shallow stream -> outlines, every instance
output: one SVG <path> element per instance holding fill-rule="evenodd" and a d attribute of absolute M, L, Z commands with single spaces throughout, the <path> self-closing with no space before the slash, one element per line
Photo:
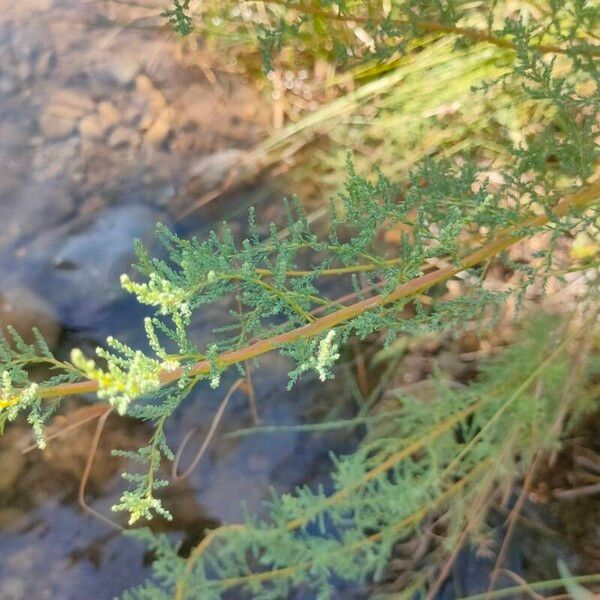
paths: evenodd
<path fill-rule="evenodd" d="M 119 289 L 118 278 L 134 261 L 132 241 L 137 237 L 153 248 L 153 229 L 158 220 L 187 235 L 202 232 L 227 217 L 241 233 L 244 221 L 240 214 L 250 203 L 262 205 L 272 218 L 273 199 L 281 194 L 266 187 L 249 188 L 212 204 L 181 222 L 178 213 L 196 198 L 185 190 L 189 179 L 196 174 L 195 195 L 217 185 L 240 150 L 253 145 L 262 126 L 257 94 L 240 80 L 222 73 L 217 87 L 209 83 L 200 60 L 182 50 L 169 31 L 156 26 L 158 8 L 148 2 L 134 7 L 112 2 L 80 2 L 73 0 L 27 0 L 18 4 L 0 0 L 0 325 L 13 324 L 23 333 L 38 325 L 58 354 L 65 356 L 74 345 L 90 352 L 110 334 L 134 346 L 143 344 L 142 310 Z M 30 442 L 26 426 L 13 425 L 0 442 L 0 600 L 43 599 L 79 600 L 112 598 L 147 577 L 149 570 L 144 547 L 82 510 L 76 496 L 94 431 L 92 423 L 50 443 L 44 452 L 19 453 Z M 281 493 L 305 482 L 319 482 L 327 470 L 329 450 L 347 445 L 342 437 L 287 434 L 217 440 L 189 478 L 172 486 L 165 501 L 176 517 L 172 523 L 153 523 L 157 529 L 166 528 L 189 545 L 197 541 L 207 527 L 240 519 L 240 501 L 259 514 L 272 486 Z M 124 486 L 118 474 L 128 466 L 110 455 L 110 448 L 129 448 L 146 443 L 150 432 L 142 425 L 114 419 L 103 433 L 85 495 L 93 509 L 118 521 L 110 510 Z M 315 392 L 310 381 L 299 385 L 281 402 L 288 365 L 275 357 L 254 376 L 259 416 L 265 424 L 297 424 L 309 419 L 312 408 L 332 392 L 324 387 Z M 173 448 L 194 428 L 189 454 L 203 439 L 224 392 L 203 389 L 188 400 L 169 425 L 168 436 Z M 219 430 L 230 431 L 253 424 L 247 397 L 234 395 Z M 210 328 L 224 318 L 229 307 L 207 310 L 195 326 L 196 341 L 210 340 Z"/>

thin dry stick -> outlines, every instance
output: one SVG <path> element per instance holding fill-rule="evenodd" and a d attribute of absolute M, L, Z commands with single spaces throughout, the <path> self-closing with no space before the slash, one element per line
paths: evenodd
<path fill-rule="evenodd" d="M 249 360 L 244 361 L 244 367 L 246 375 L 245 384 L 245 390 L 248 396 L 251 415 L 254 423 L 257 426 L 261 424 L 261 420 L 258 414 L 256 395 L 252 377 L 252 368 Z"/>
<path fill-rule="evenodd" d="M 258 414 L 255 390 L 252 377 L 252 367 L 249 359 L 244 362 L 244 367 L 246 378 L 245 390 L 248 396 L 251 415 L 255 425 L 258 426 L 261 422 Z M 243 323 L 243 314 L 244 312 L 242 303 L 238 296 L 237 302 L 238 304 L 238 310 Z"/>
<path fill-rule="evenodd" d="M 490 579 L 488 588 L 488 592 L 493 591 L 506 557 L 518 518 L 522 510 L 529 493 L 530 488 L 542 458 L 542 453 L 538 453 L 530 467 L 524 480 L 521 492 L 514 507 L 511 511 L 508 519 L 509 523 L 493 570 Z"/>
<path fill-rule="evenodd" d="M 534 477 L 544 454 L 539 451 L 533 460 L 525 478 L 520 495 L 508 518 L 508 525 L 490 580 L 488 588 L 488 592 L 492 592 L 496 584 L 499 572 L 505 561 L 514 530 L 518 517 L 521 512 L 528 495 Z M 562 393 L 561 408 L 551 428 L 551 435 L 556 435 L 559 431 L 572 400 L 570 393 L 572 387 L 576 380 L 580 378 L 582 365 L 584 364 L 584 358 L 587 353 L 588 339 L 584 336 L 586 341 L 578 354 L 568 379 Z M 581 330 L 584 334 L 587 330 L 584 326 Z M 595 321 L 596 313 L 595 311 L 592 323 Z"/>
<path fill-rule="evenodd" d="M 563 577 L 558 579 L 537 581 L 529 583 L 525 586 L 521 585 L 504 588 L 490 593 L 489 596 L 490 600 L 499 600 L 503 598 L 516 598 L 521 592 L 526 591 L 549 590 L 557 588 L 564 588 L 565 580 Z M 594 584 L 600 582 L 600 574 L 596 573 L 591 575 L 574 576 L 568 581 L 581 584 Z M 462 598 L 462 600 L 485 600 L 487 593 L 482 593 Z"/>
<path fill-rule="evenodd" d="M 456 560 L 470 532 L 473 528 L 473 520 L 469 520 L 467 515 L 465 521 L 463 530 L 450 555 L 442 568 L 439 572 L 433 584 L 426 595 L 425 600 L 432 600 L 437 597 L 440 590 Z M 487 472 L 483 481 L 479 485 L 476 496 L 469 508 L 471 514 L 481 514 L 485 513 L 490 493 L 497 475 L 497 471 L 492 468 Z M 505 443 L 501 457 L 497 464 L 502 464 L 513 445 L 514 435 Z"/>
<path fill-rule="evenodd" d="M 186 562 L 184 574 L 176 586 L 175 600 L 184 600 L 187 586 L 187 579 L 191 574 L 196 563 L 199 558 L 215 540 L 229 532 L 234 531 L 244 531 L 246 526 L 239 524 L 233 524 L 220 527 L 210 531 L 202 541 L 192 551 Z"/>
<path fill-rule="evenodd" d="M 214 435 L 222 417 L 230 399 L 233 394 L 241 385 L 245 383 L 245 378 L 238 378 L 230 387 L 223 399 L 213 419 L 208 432 L 202 444 L 188 467 L 183 473 L 179 474 L 177 472 L 183 453 L 190 439 L 196 431 L 196 428 L 191 429 L 184 438 L 177 452 L 172 465 L 171 474 L 172 481 L 178 481 L 187 478 L 196 467 L 204 455 Z"/>
<path fill-rule="evenodd" d="M 217 365 L 222 368 L 257 357 L 298 340 L 311 338 L 372 310 L 405 298 L 412 297 L 505 250 L 526 236 L 526 228 L 543 226 L 550 220 L 546 213 L 525 220 L 499 234 L 496 239 L 465 256 L 457 266 L 450 265 L 431 272 L 400 285 L 388 295 L 379 294 L 333 312 L 308 324 L 278 335 L 258 341 L 243 348 L 222 353 L 216 359 Z M 600 193 L 600 178 L 596 177 L 588 186 L 561 201 L 553 210 L 553 217 L 561 217 L 573 209 L 584 209 L 597 200 Z M 98 382 L 94 380 L 85 380 L 77 383 L 60 384 L 40 390 L 41 398 L 53 398 L 72 395 L 98 392 Z M 198 362 L 190 368 L 182 368 L 163 372 L 159 375 L 162 386 L 179 380 L 184 376 L 194 376 L 209 373 L 212 367 L 211 362 L 207 360 Z"/>
<path fill-rule="evenodd" d="M 364 401 L 369 397 L 369 385 L 364 356 L 359 340 L 357 338 L 353 338 L 352 342 L 355 354 L 355 359 L 356 371 L 358 383 L 358 387 Z"/>
<path fill-rule="evenodd" d="M 553 496 L 560 499 L 574 499 L 582 497 L 595 495 L 600 494 L 600 483 L 594 484 L 571 489 L 557 490 L 553 492 Z"/>
<path fill-rule="evenodd" d="M 502 571 L 516 583 L 523 586 L 523 592 L 528 592 L 531 597 L 535 600 L 544 600 L 544 596 L 536 592 L 530 588 L 528 582 L 522 577 L 512 571 L 508 569 L 502 569 Z"/>
<path fill-rule="evenodd" d="M 106 404 L 95 404 L 93 405 L 84 407 L 75 411 L 67 417 L 72 421 L 66 425 L 54 425 L 48 428 L 44 433 L 44 440 L 48 442 L 63 436 L 84 425 L 104 415 L 109 408 Z M 37 442 L 29 445 L 22 450 L 22 455 L 39 449 Z M 72 417 L 82 417 L 77 420 L 73 420 Z"/>
<path fill-rule="evenodd" d="M 124 529 L 119 525 L 101 513 L 97 511 L 87 504 L 85 497 L 85 491 L 89 478 L 98 446 L 100 438 L 108 418 L 114 409 L 110 407 L 102 415 L 98 421 L 87 458 L 86 463 L 79 486 L 78 493 L 78 502 L 83 510 L 114 528 L 120 531 Z"/>

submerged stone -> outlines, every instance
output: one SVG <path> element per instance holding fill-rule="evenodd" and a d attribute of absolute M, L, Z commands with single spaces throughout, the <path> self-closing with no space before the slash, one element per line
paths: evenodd
<path fill-rule="evenodd" d="M 134 249 L 134 240 L 139 239 L 147 246 L 153 245 L 155 225 L 166 218 L 158 211 L 145 206 L 125 205 L 98 211 L 40 237 L 31 244 L 26 257 L 36 267 L 32 270 L 40 275 L 35 278 L 35 283 L 57 310 L 62 321 L 67 327 L 79 329 L 92 327 L 102 310 L 117 301 L 125 299 L 128 295 L 120 287 L 119 278 L 122 273 L 131 271 L 131 266 L 136 260 Z"/>

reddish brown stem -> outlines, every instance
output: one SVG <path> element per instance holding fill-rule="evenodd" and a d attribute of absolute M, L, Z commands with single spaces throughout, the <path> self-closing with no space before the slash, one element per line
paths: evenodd
<path fill-rule="evenodd" d="M 278 348 L 302 339 L 312 338 L 369 311 L 395 302 L 401 299 L 412 297 L 500 253 L 526 236 L 523 230 L 532 227 L 541 227 L 549 222 L 548 214 L 542 214 L 525 220 L 517 225 L 504 230 L 496 239 L 465 256 L 459 264 L 443 267 L 400 285 L 387 295 L 380 294 L 335 311 L 308 324 L 278 335 L 252 343 L 244 348 L 220 354 L 215 361 L 222 368 L 260 356 Z M 561 217 L 574 209 L 582 209 L 591 205 L 600 196 L 600 178 L 596 178 L 588 186 L 559 202 L 553 211 L 555 217 Z M 98 392 L 98 382 L 86 380 L 82 382 L 63 384 L 47 388 L 41 391 L 42 398 L 52 398 Z M 190 368 L 181 368 L 171 371 L 165 371 L 160 374 L 161 385 L 171 384 L 186 375 L 196 376 L 209 373 L 211 369 L 210 361 L 204 360 L 198 362 Z"/>

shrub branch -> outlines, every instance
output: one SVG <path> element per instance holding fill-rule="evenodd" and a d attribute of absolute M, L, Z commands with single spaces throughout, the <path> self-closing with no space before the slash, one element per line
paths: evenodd
<path fill-rule="evenodd" d="M 380 294 L 335 311 L 308 324 L 278 335 L 258 341 L 243 348 L 218 354 L 215 361 L 220 369 L 255 358 L 292 342 L 302 339 L 312 338 L 370 310 L 390 304 L 404 298 L 410 298 L 474 266 L 499 254 L 525 237 L 527 227 L 540 227 L 550 222 L 550 215 L 544 214 L 529 218 L 499 234 L 496 239 L 465 256 L 457 266 L 449 265 L 416 278 L 395 288 L 389 295 Z M 560 218 L 572 210 L 581 210 L 593 204 L 600 195 L 600 179 L 597 175 L 587 186 L 558 203 L 552 211 L 554 217 Z M 98 381 L 85 380 L 80 382 L 62 384 L 39 390 L 42 398 L 51 398 L 92 393 L 98 391 Z M 190 367 L 161 372 L 159 376 L 162 386 L 176 382 L 184 376 L 194 376 L 210 373 L 212 361 L 202 360 Z"/>

